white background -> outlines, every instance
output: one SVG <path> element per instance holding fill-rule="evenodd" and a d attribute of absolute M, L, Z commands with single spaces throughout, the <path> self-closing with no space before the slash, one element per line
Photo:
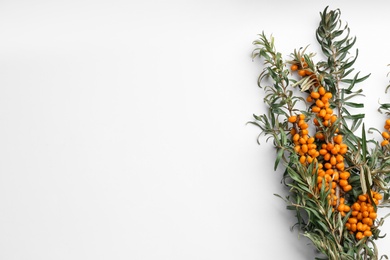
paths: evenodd
<path fill-rule="evenodd" d="M 261 0 L 159 1 L 82 0 L 52 1 L 2 1 L 0 8 L 0 260 L 48 259 L 132 259 L 136 260 L 157 259 L 230 259 L 314 259 L 314 250 L 304 238 L 289 228 L 295 223 L 293 214 L 285 210 L 285 203 L 273 195 L 287 193 L 280 181 L 282 173 L 273 171 L 274 149 L 263 139 L 261 147 L 256 144 L 258 129 L 245 123 L 255 114 L 263 113 L 262 91 L 256 85 L 260 62 L 251 60 L 252 43 L 262 31 L 275 36 L 277 49 L 287 57 L 294 49 L 311 44 L 309 49 L 316 51 L 315 31 L 319 20 L 319 13 L 327 5 L 341 9 L 343 20 L 348 22 L 352 35 L 357 35 L 360 54 L 355 68 L 363 74 L 372 73 L 371 78 L 361 85 L 366 91 L 366 125 L 382 128 L 385 116 L 377 114 L 378 100 L 389 102 L 383 93 L 388 81 L 390 50 L 388 43 L 389 11 L 390 4 L 386 1 L 265 1 Z M 390 255 L 390 237 L 378 243 L 380 252 Z M 390 233 L 390 223 L 384 223 L 383 233 Z M 390 211 L 381 210 L 381 216 Z"/>

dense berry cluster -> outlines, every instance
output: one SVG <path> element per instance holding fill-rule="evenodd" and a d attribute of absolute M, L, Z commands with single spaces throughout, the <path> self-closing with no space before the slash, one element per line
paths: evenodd
<path fill-rule="evenodd" d="M 367 194 L 363 194 L 358 196 L 358 200 L 352 205 L 352 211 L 347 223 L 346 224 L 347 229 L 351 232 L 355 234 L 357 239 L 359 240 L 365 237 L 370 237 L 372 234 L 371 227 L 373 226 L 374 222 L 377 217 L 377 213 L 373 204 L 378 205 L 382 197 L 382 195 L 372 190 L 371 195 L 373 202 Z"/>
<path fill-rule="evenodd" d="M 315 133 L 314 137 L 310 137 L 309 132 L 309 121 L 304 114 L 292 115 L 288 118 L 288 122 L 292 123 L 291 134 L 294 145 L 295 152 L 299 155 L 299 163 L 306 165 L 314 162 L 318 165 L 317 178 L 317 186 L 318 190 L 324 189 L 325 191 L 329 191 L 328 200 L 329 204 L 344 217 L 352 210 L 351 214 L 346 225 L 347 229 L 359 240 L 372 235 L 371 228 L 376 218 L 375 208 L 372 203 L 378 204 L 381 197 L 380 193 L 372 192 L 372 197 L 374 201 L 370 202 L 368 194 L 359 195 L 359 200 L 351 206 L 347 204 L 346 194 L 353 189 L 349 181 L 351 174 L 346 168 L 345 161 L 345 156 L 348 151 L 348 147 L 343 141 L 343 137 L 335 124 L 338 120 L 338 116 L 333 111 L 331 105 L 332 93 L 326 90 L 320 83 L 316 76 L 302 61 L 291 66 L 291 71 L 297 71 L 301 77 L 310 77 L 314 83 L 309 91 L 309 95 L 306 100 L 311 104 L 311 110 L 313 117 L 312 123 L 315 129 Z M 388 132 L 383 132 L 384 142 L 389 143 L 390 135 Z M 387 119 L 385 129 L 390 130 L 390 120 Z M 329 128 L 334 126 L 334 131 L 329 131 Z"/>

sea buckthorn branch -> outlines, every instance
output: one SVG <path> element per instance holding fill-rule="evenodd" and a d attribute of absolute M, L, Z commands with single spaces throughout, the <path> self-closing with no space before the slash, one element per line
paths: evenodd
<path fill-rule="evenodd" d="M 341 259 L 342 253 L 341 241 L 343 240 L 343 228 L 344 224 L 341 218 L 332 213 L 333 211 L 332 205 L 328 203 L 328 197 L 330 192 L 326 192 L 323 188 L 319 193 L 315 183 L 310 180 L 315 180 L 312 173 L 314 169 L 314 164 L 312 164 L 308 167 L 298 166 L 296 170 L 288 168 L 289 175 L 297 182 L 288 184 L 291 188 L 289 193 L 297 193 L 293 200 L 291 197 L 290 201 L 285 201 L 290 205 L 286 208 L 296 211 L 297 217 L 299 216 L 298 224 L 304 233 L 304 235 L 311 239 L 319 251 L 329 256 L 334 255 L 333 259 Z M 296 176 L 301 176 L 304 172 L 307 178 L 303 178 L 309 185 L 308 189 L 303 184 L 301 180 Z"/>
<path fill-rule="evenodd" d="M 352 114 L 349 109 L 362 108 L 363 104 L 353 102 L 353 98 L 362 95 L 362 89 L 355 90 L 356 85 L 366 79 L 369 75 L 362 77 L 357 73 L 351 78 L 345 78 L 353 72 L 352 66 L 359 55 L 356 49 L 356 57 L 349 57 L 349 51 L 356 41 L 356 37 L 349 37 L 350 31 L 347 25 L 341 28 L 340 11 L 326 8 L 321 14 L 321 19 L 316 36 L 325 57 L 325 61 L 313 62 L 315 54 L 306 52 L 308 47 L 293 51 L 290 60 L 284 61 L 281 54 L 275 50 L 274 37 L 268 39 L 263 32 L 255 42 L 256 48 L 253 53 L 253 58 L 259 57 L 264 60 L 264 67 L 257 84 L 265 91 L 264 103 L 268 106 L 268 113 L 258 116 L 254 115 L 255 121 L 249 122 L 261 127 L 261 133 L 272 139 L 277 151 L 274 169 L 282 162 L 285 167 L 284 182 L 289 188 L 289 195 L 285 199 L 288 209 L 296 212 L 297 225 L 313 243 L 319 251 L 330 259 L 379 259 L 374 240 L 380 238 L 380 227 L 383 223 L 383 218 L 377 220 L 377 206 L 384 205 L 389 200 L 390 162 L 390 133 L 381 133 L 384 139 L 381 144 L 372 140 L 367 140 L 364 123 L 360 137 L 354 133 L 362 125 L 364 114 Z M 382 109 L 390 109 L 390 105 L 382 105 Z M 390 130 L 390 122 L 384 126 L 386 130 Z M 293 89 L 297 87 L 301 90 L 299 95 Z M 288 64 L 291 72 L 285 68 Z M 262 85 L 266 80 L 268 85 Z M 302 110 L 302 104 L 307 108 Z"/>
<path fill-rule="evenodd" d="M 330 92 L 335 96 L 334 103 L 338 110 L 338 113 L 342 120 L 343 124 L 353 132 L 358 129 L 365 114 L 359 114 L 351 115 L 347 108 L 345 106 L 356 108 L 362 108 L 364 104 L 351 102 L 349 100 L 354 97 L 361 95 L 362 90 L 353 90 L 356 84 L 361 82 L 368 78 L 370 74 L 363 77 L 359 78 L 359 71 L 352 79 L 348 79 L 345 77 L 354 71 L 353 65 L 358 57 L 358 52 L 357 48 L 355 57 L 348 57 L 350 48 L 351 49 L 356 41 L 356 37 L 350 37 L 350 28 L 346 25 L 341 29 L 342 23 L 340 19 L 341 13 L 339 9 L 329 11 L 327 6 L 324 11 L 320 13 L 321 19 L 319 26 L 316 32 L 316 36 L 317 40 L 320 45 L 324 55 L 328 61 L 318 62 L 319 71 L 325 72 L 324 82 L 328 87 Z M 352 119 L 352 126 L 349 128 L 345 119 Z M 341 88 L 340 83 L 344 83 L 350 85 L 346 88 Z"/>
<path fill-rule="evenodd" d="M 258 79 L 258 85 L 260 88 L 264 88 L 265 93 L 264 102 L 269 106 L 268 115 L 264 114 L 259 116 L 254 115 L 254 118 L 260 123 L 254 122 L 248 122 L 259 126 L 262 131 L 259 136 L 262 134 L 269 135 L 273 137 L 274 144 L 277 149 L 277 157 L 275 161 L 275 170 L 281 160 L 286 161 L 285 153 L 289 153 L 292 152 L 290 142 L 287 137 L 286 132 L 289 131 L 287 122 L 285 119 L 293 114 L 296 109 L 294 107 L 298 101 L 302 101 L 301 97 L 294 96 L 292 90 L 288 89 L 289 83 L 289 70 L 285 68 L 283 59 L 281 53 L 277 52 L 276 53 L 273 36 L 269 41 L 263 32 L 254 43 L 257 47 L 252 54 L 253 59 L 257 57 L 263 58 L 265 67 L 260 75 Z M 267 85 L 263 86 L 262 83 L 266 79 L 272 79 L 272 85 Z"/>

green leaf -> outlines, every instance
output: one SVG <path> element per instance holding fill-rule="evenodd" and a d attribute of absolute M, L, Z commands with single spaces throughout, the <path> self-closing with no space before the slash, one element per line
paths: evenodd
<path fill-rule="evenodd" d="M 345 105 L 355 108 L 363 108 L 364 106 L 364 104 L 362 103 L 345 102 L 344 101 L 344 105 Z"/>
<path fill-rule="evenodd" d="M 284 149 L 282 148 L 280 148 L 277 153 L 277 155 L 274 166 L 274 170 L 276 170 L 279 163 L 283 155 L 284 151 Z"/>

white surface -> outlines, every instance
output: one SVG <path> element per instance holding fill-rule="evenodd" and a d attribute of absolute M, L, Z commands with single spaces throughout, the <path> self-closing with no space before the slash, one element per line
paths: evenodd
<path fill-rule="evenodd" d="M 130 259 L 135 260 L 174 259 L 314 259 L 314 253 L 307 241 L 288 229 L 294 224 L 293 214 L 285 210 L 284 202 L 272 195 L 286 192 L 280 182 L 281 174 L 272 172 L 274 153 L 270 144 L 256 145 L 257 128 L 245 125 L 253 113 L 262 113 L 262 96 L 255 83 L 260 70 L 257 62 L 251 62 L 252 41 L 263 31 L 275 35 L 277 48 L 287 57 L 294 49 L 309 44 L 316 48 L 314 33 L 319 20 L 319 13 L 328 3 L 332 9 L 340 7 L 343 20 L 348 22 L 358 41 L 356 45 L 361 52 L 356 66 L 364 74 L 372 72 L 372 76 L 365 84 L 367 125 L 382 127 L 383 117 L 376 113 L 378 97 L 383 95 L 390 56 L 388 45 L 389 3 L 382 1 L 369 4 L 365 1 L 329 1 L 325 4 L 319 1 L 106 1 L 2 1 L 0 8 L 0 260 L 30 259 L 49 260 L 54 259 Z M 390 255 L 389 238 L 378 243 L 381 253 Z M 390 233 L 390 223 L 386 223 L 383 232 Z"/>

